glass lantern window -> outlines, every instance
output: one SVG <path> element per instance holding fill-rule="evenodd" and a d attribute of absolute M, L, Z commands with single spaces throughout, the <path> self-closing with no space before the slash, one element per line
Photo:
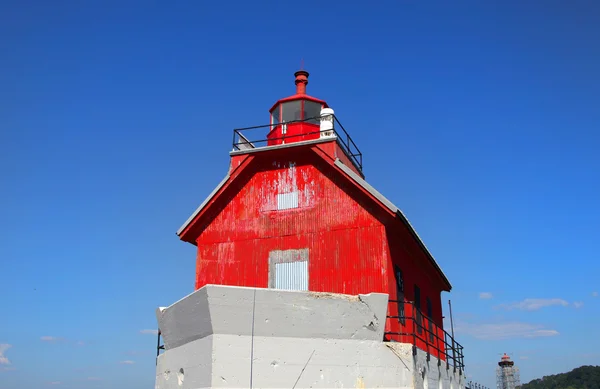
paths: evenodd
<path fill-rule="evenodd" d="M 280 107 L 279 105 L 272 111 L 271 118 L 271 123 L 272 125 L 276 125 L 280 123 Z"/>
<path fill-rule="evenodd" d="M 304 119 L 308 119 L 306 123 L 316 124 L 320 124 L 320 112 L 322 108 L 322 104 L 313 101 L 305 100 L 304 103 Z"/>
<path fill-rule="evenodd" d="M 288 122 L 302 119 L 302 107 L 301 100 L 296 100 L 287 102 L 281 104 L 282 114 L 282 122 Z"/>

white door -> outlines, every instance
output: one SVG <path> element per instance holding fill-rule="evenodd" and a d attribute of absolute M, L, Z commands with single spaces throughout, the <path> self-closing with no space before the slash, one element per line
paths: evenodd
<path fill-rule="evenodd" d="M 288 290 L 307 291 L 309 290 L 308 280 L 309 276 L 308 269 L 308 249 L 293 249 L 291 250 L 277 250 L 269 253 L 269 288 Z"/>

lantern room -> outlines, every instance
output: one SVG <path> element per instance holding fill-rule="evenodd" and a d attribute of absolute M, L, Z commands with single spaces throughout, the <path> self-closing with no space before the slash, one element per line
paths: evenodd
<path fill-rule="evenodd" d="M 320 118 L 323 113 L 333 114 L 332 110 L 321 111 L 329 108 L 326 102 L 306 94 L 309 72 L 302 70 L 298 70 L 295 74 L 296 93 L 294 95 L 281 99 L 275 103 L 270 110 L 270 130 L 267 136 L 267 144 L 270 146 L 302 141 L 318 139 L 324 136 L 320 127 Z"/>

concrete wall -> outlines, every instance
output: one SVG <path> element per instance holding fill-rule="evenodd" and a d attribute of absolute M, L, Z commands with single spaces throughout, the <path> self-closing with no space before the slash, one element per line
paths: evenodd
<path fill-rule="evenodd" d="M 158 357 L 156 389 L 203 388 L 250 388 L 251 381 L 254 388 L 400 388 L 437 389 L 464 389 L 464 377 L 456 373 L 443 362 L 439 366 L 436 357 L 426 362 L 426 354 L 419 349 L 415 358 L 410 344 L 382 342 L 387 306 L 387 295 L 375 294 L 354 296 L 208 285 L 167 308 L 157 309 L 157 315 L 165 346 L 165 352 Z"/>

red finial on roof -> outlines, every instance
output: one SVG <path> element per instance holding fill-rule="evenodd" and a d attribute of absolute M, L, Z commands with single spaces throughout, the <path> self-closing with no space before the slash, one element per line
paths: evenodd
<path fill-rule="evenodd" d="M 300 70 L 294 73 L 295 76 L 296 94 L 301 95 L 307 94 L 306 93 L 306 87 L 308 83 L 308 79 L 309 73 L 304 70 Z"/>

